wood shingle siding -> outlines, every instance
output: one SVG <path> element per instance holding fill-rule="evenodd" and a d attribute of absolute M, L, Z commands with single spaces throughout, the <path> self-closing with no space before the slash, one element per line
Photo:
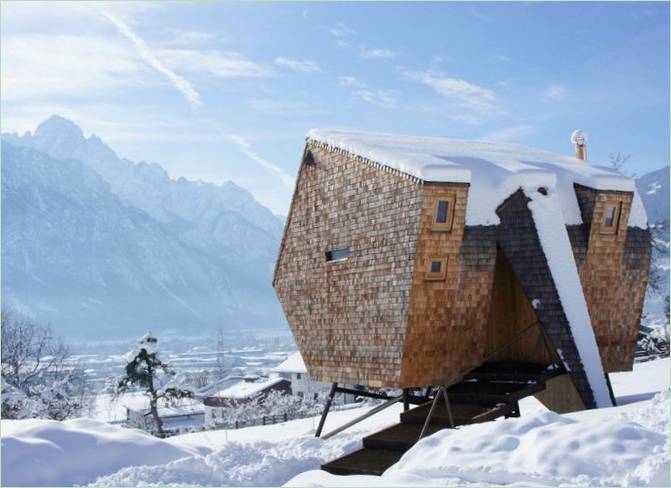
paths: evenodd
<path fill-rule="evenodd" d="M 405 318 L 409 300 L 422 199 L 422 185 L 417 179 L 406 178 L 341 152 L 336 152 L 316 145 L 310 149 L 315 165 L 302 165 L 275 279 L 275 287 L 310 374 L 315 380 L 374 385 L 397 385 L 400 379 L 402 348 L 405 332 Z M 351 252 L 346 260 L 326 262 L 325 251 L 346 247 Z"/>
<path fill-rule="evenodd" d="M 631 370 L 649 271 L 650 251 L 649 230 L 627 226 L 633 196 L 632 192 L 599 191 L 575 185 L 583 217 L 583 240 L 572 240 L 574 255 L 585 257 L 580 260 L 576 259 L 583 289 L 604 369 L 608 372 Z M 605 212 L 608 206 L 621 206 L 617 233 L 603 233 L 602 229 Z"/>
<path fill-rule="evenodd" d="M 542 399 L 561 408 L 593 408 L 596 404 L 572 332 L 550 270 L 526 196 L 521 189 L 514 190 L 495 210 L 500 224 L 467 225 L 467 207 L 475 189 L 468 183 L 425 181 L 378 162 L 310 139 L 305 149 L 275 271 L 273 283 L 311 378 L 318 381 L 404 388 L 454 384 L 487 361 L 567 365 L 568 377 L 552 382 L 555 386 Z M 634 200 L 634 192 L 597 190 L 576 184 L 574 188 L 582 223 L 577 214 L 567 227 L 563 220 L 552 224 L 566 228 L 605 372 L 631 369 L 650 262 L 650 235 L 647 229 L 628 226 Z M 602 230 L 605 210 L 610 206 L 619 210 L 619 223 L 606 234 Z M 439 200 L 449 201 L 449 214 L 436 226 Z M 430 273 L 432 261 L 441 262 L 441 272 Z M 555 188 L 537 190 L 547 197 Z"/>

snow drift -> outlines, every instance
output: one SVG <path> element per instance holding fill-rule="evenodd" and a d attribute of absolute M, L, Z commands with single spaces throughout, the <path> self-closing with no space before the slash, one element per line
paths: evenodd
<path fill-rule="evenodd" d="M 550 412 L 542 412 L 526 418 L 512 419 L 469 426 L 455 430 L 443 430 L 419 442 L 379 478 L 366 476 L 339 477 L 320 471 L 307 472 L 292 479 L 286 486 L 385 486 L 483 484 L 507 485 L 514 484 L 555 486 L 560 484 L 595 485 L 669 486 L 668 391 L 657 395 L 647 407 L 638 412 L 619 415 L 609 409 L 600 410 L 602 415 L 583 415 L 563 416 Z"/>
<path fill-rule="evenodd" d="M 289 486 L 381 486 L 458 484 L 537 485 L 633 485 L 669 486 L 669 359 L 637 364 L 634 372 L 613 374 L 613 386 L 622 406 L 585 411 L 561 416 L 548 411 L 532 397 L 520 402 L 522 417 L 442 431 L 421 441 L 381 477 L 337 477 L 318 470 L 320 464 L 360 448 L 362 437 L 398 422 L 401 406 L 397 405 L 326 441 L 313 437 L 317 419 L 302 419 L 286 423 L 235 430 L 208 431 L 172 437 L 163 441 L 141 432 L 90 420 L 77 420 L 62 422 L 38 420 L 2 421 L 2 485 L 49 486 L 88 484 L 107 486 L 188 485 L 275 486 L 288 482 Z M 333 412 L 327 421 L 327 431 L 363 413 L 365 408 Z"/>
<path fill-rule="evenodd" d="M 48 420 L 33 419 L 33 420 L 2 421 L 2 486 L 68 486 L 90 483 L 100 476 L 113 473 L 124 467 L 130 466 L 163 464 L 194 454 L 192 450 L 174 446 L 139 430 L 127 429 L 88 419 L 79 419 L 60 422 Z"/>

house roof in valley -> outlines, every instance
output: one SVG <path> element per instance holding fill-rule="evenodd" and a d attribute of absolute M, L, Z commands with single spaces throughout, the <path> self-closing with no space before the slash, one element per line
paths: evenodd
<path fill-rule="evenodd" d="M 307 373 L 306 367 L 300 352 L 296 352 L 291 354 L 288 358 L 277 366 L 270 370 L 277 373 Z"/>
<path fill-rule="evenodd" d="M 282 382 L 286 382 L 286 380 L 280 377 L 276 377 L 257 382 L 248 382 L 242 381 L 227 388 L 219 391 L 213 395 L 215 397 L 233 399 L 244 399 L 254 397 L 265 390 L 274 386 Z"/>
<path fill-rule="evenodd" d="M 573 185 L 578 184 L 596 189 L 635 192 L 635 181 L 606 166 L 564 155 L 516 144 L 387 134 L 375 134 L 313 129 L 308 134 L 307 140 L 349 153 L 405 175 L 429 182 L 443 182 L 466 183 L 470 184 L 466 218 L 467 225 L 495 225 L 500 223 L 495 210 L 506 198 L 520 188 L 534 190 L 543 186 L 550 192 L 556 192 L 560 198 L 565 225 L 576 225 L 583 222 Z M 635 194 L 628 225 L 645 228 L 647 221 L 645 211 L 639 196 Z"/>

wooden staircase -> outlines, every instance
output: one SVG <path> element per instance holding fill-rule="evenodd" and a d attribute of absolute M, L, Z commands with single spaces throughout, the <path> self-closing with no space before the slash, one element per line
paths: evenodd
<path fill-rule="evenodd" d="M 493 362 L 487 363 L 468 373 L 460 383 L 450 386 L 447 390 L 452 418 L 455 427 L 489 421 L 503 416 L 508 417 L 519 416 L 518 400 L 544 390 L 546 380 L 565 372 L 555 365 L 551 366 L 527 363 Z M 359 450 L 322 465 L 322 469 L 335 475 L 351 475 L 355 474 L 380 475 L 388 468 L 395 463 L 418 441 L 432 404 L 432 399 L 427 396 L 427 402 L 415 408 L 403 412 L 400 416 L 400 423 L 363 438 L 363 448 Z M 450 421 L 445 402 L 438 402 L 424 436 L 430 435 L 442 429 L 450 427 Z"/>

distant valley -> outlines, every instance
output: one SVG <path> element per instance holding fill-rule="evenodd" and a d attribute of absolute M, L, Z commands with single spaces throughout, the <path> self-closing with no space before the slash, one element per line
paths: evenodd
<path fill-rule="evenodd" d="M 284 221 L 256 201 L 249 192 L 231 182 L 221 185 L 170 178 L 161 166 L 151 163 L 136 163 L 120 158 L 97 136 L 84 137 L 82 130 L 69 120 L 55 116 L 40 124 L 34 134 L 3 134 L 2 155 L 2 292 L 4 301 L 46 323 L 67 337 L 116 338 L 148 331 L 178 330 L 185 334 L 196 334 L 217 328 L 286 328 L 280 306 L 271 287 L 272 272 Z"/>

